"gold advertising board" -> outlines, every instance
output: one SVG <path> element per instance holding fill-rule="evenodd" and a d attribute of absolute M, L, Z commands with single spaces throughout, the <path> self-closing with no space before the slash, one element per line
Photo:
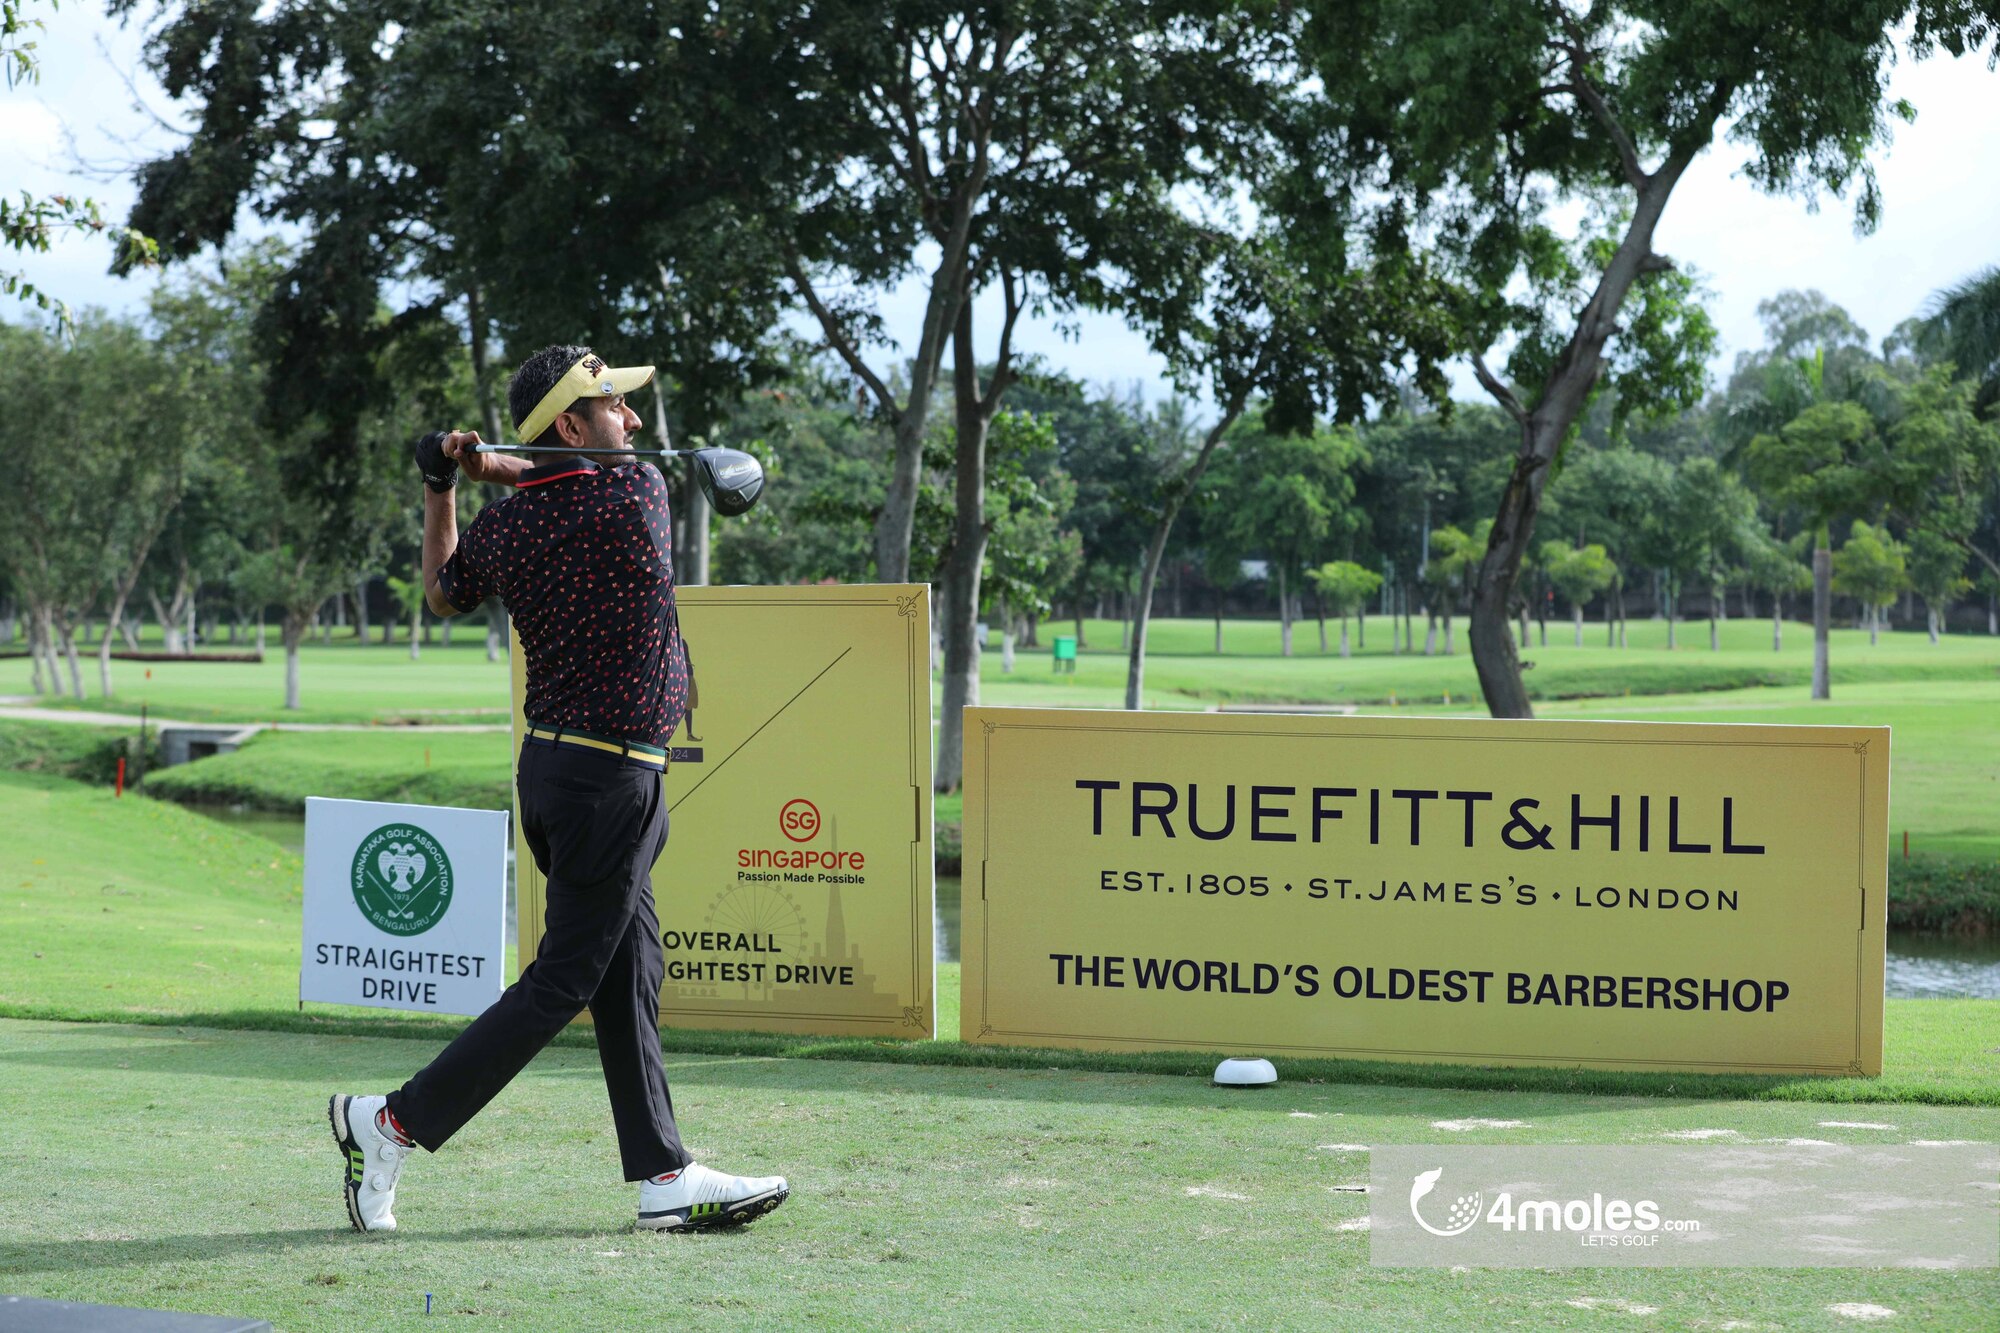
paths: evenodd
<path fill-rule="evenodd" d="M 1152 713 L 977 708 L 966 711 L 962 1035 L 968 1042 L 1105 1049 L 1198 1049 L 1252 1055 L 1870 1076 L 1881 1071 L 1889 729 Z"/>
<path fill-rule="evenodd" d="M 690 648 L 700 698 L 673 737 L 665 784 L 670 837 L 652 875 L 667 970 L 661 993 L 662 1024 L 675 1027 L 919 1038 L 935 1035 L 928 589 L 923 584 L 783 587 L 690 587 L 677 590 L 679 618 Z M 521 835 L 515 820 L 519 955 L 523 968 L 537 955 L 547 886 Z M 525 672 L 517 641 L 513 659 L 515 744 L 520 745 Z"/>

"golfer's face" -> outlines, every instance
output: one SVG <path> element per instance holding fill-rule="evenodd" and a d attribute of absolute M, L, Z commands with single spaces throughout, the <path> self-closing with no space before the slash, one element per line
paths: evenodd
<path fill-rule="evenodd" d="M 617 452 L 631 448 L 631 439 L 641 426 L 641 419 L 626 403 L 624 394 L 607 399 L 588 400 L 575 411 L 583 427 L 583 437 L 578 448 L 587 453 Z"/>

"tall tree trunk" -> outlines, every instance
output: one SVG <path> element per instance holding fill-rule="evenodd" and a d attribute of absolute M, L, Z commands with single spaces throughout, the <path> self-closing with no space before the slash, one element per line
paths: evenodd
<path fill-rule="evenodd" d="M 1443 655 L 1454 656 L 1454 627 L 1455 607 L 1447 605 L 1442 614 L 1444 632 Z M 1509 642 L 1511 652 L 1511 638 L 1504 616 L 1499 622 L 1501 636 Z"/>
<path fill-rule="evenodd" d="M 1813 623 L 1814 641 L 1811 696 L 1814 700 L 1830 699 L 1829 635 L 1831 614 L 1831 562 L 1830 537 L 1826 526 L 1822 523 L 1813 554 Z"/>
<path fill-rule="evenodd" d="M 1871 648 L 1879 644 L 1879 628 L 1884 614 L 1885 606 L 1872 604 L 1868 608 L 1868 624 Z"/>
<path fill-rule="evenodd" d="M 1340 657 L 1345 659 L 1350 657 L 1348 622 L 1347 613 L 1343 607 L 1340 619 Z"/>
<path fill-rule="evenodd" d="M 1709 623 L 1711 652 L 1719 651 L 1719 621 L 1717 611 L 1718 606 L 1725 591 L 1719 587 L 1712 590 L 1710 601 L 1710 612 Z"/>
<path fill-rule="evenodd" d="M 1583 623 L 1583 607 L 1581 603 L 1573 603 L 1574 635 L 1574 646 L 1578 648 L 1582 647 Z M 1607 605 L 1607 621 L 1609 614 L 1609 610 Z"/>
<path fill-rule="evenodd" d="M 31 603 L 27 613 L 26 627 L 31 665 L 31 690 L 37 696 L 48 693 L 44 680 L 42 638 L 39 608 Z"/>
<path fill-rule="evenodd" d="M 1773 652 L 1782 652 L 1783 621 L 1782 616 L 1782 597 L 1774 593 L 1773 602 Z"/>
<path fill-rule="evenodd" d="M 1138 597 L 1139 613 L 1128 649 L 1128 674 L 1125 702 L 1126 710 L 1142 709 L 1146 646 L 1153 590 L 1166 545 L 1183 504 L 1204 473 L 1226 431 L 1242 411 L 1247 396 L 1239 393 L 1226 404 L 1219 420 L 1209 429 L 1195 458 L 1189 464 L 1184 474 L 1165 488 L 1163 509 L 1142 557 Z M 1219 656 L 1223 650 L 1222 618 L 1224 593 L 1218 585 L 1215 591 L 1215 651 Z"/>
<path fill-rule="evenodd" d="M 358 643 L 364 645 L 368 642 L 369 626 L 367 598 L 368 577 L 363 575 L 357 577 L 355 590 L 353 596 L 355 611 L 355 636 Z"/>
<path fill-rule="evenodd" d="M 1427 631 L 1423 655 L 1427 657 L 1435 655 L 1437 650 L 1438 632 L 1438 615 L 1436 609 L 1427 604 L 1425 608 L 1427 623 Z"/>
<path fill-rule="evenodd" d="M 1008 606 L 1007 598 L 1003 592 L 997 601 L 994 612 L 1000 624 L 1002 644 L 1002 674 L 1012 674 L 1015 660 L 1015 630 L 1014 619 Z"/>
<path fill-rule="evenodd" d="M 1937 608 L 1926 603 L 1926 621 L 1929 641 L 1933 646 L 1939 643 L 1939 630 L 1940 618 Z"/>
<path fill-rule="evenodd" d="M 36 694 L 46 693 L 57 698 L 63 697 L 64 693 L 59 663 L 53 643 L 53 617 L 45 604 L 31 603 L 30 614 L 30 646 L 34 669 L 34 690 Z M 48 681 L 45 688 L 43 681 L 44 667 Z"/>
<path fill-rule="evenodd" d="M 98 653 L 100 678 L 100 695 L 105 698 L 113 697 L 111 669 L 112 636 L 110 627 L 115 624 L 123 628 L 125 608 L 143 570 L 144 562 L 153 539 L 149 536 L 133 550 L 133 558 L 122 575 L 113 584 L 113 597 L 105 634 L 99 645 Z"/>
<path fill-rule="evenodd" d="M 296 712 L 300 707 L 299 648 L 308 626 L 307 616 L 297 609 L 288 609 L 283 625 L 281 637 L 285 656 L 284 709 Z"/>
<path fill-rule="evenodd" d="M 1281 655 L 1286 658 L 1292 657 L 1293 638 L 1291 614 L 1291 600 L 1287 584 L 1286 571 L 1282 562 L 1274 562 L 1276 566 L 1281 632 Z"/>
<path fill-rule="evenodd" d="M 1703 133 L 1684 135 L 1661 164 L 1648 174 L 1628 155 L 1625 172 L 1633 188 L 1633 208 L 1624 233 L 1566 345 L 1556 357 L 1529 410 L 1475 355 L 1472 366 L 1482 385 L 1521 425 L 1521 446 L 1503 493 L 1474 586 L 1471 637 L 1475 665 L 1488 709 L 1494 717 L 1525 718 L 1534 716 L 1505 621 L 1524 558 L 1530 550 L 1541 498 L 1559 448 L 1583 410 L 1599 378 L 1605 343 L 1617 331 L 1622 303 L 1641 273 L 1665 263 L 1651 252 L 1655 230 L 1672 191 L 1696 153 L 1704 146 L 1733 89 L 1716 88 L 1704 108 Z"/>
<path fill-rule="evenodd" d="M 963 757 L 963 708 L 979 704 L 979 648 L 976 631 L 981 591 L 981 571 L 988 538 L 984 506 L 985 460 L 988 428 L 1008 369 L 1004 353 L 995 371 L 994 392 L 982 395 L 975 356 L 970 302 L 959 306 L 953 333 L 953 380 L 956 430 L 953 541 L 945 572 L 949 613 L 944 646 L 944 678 L 934 789 L 945 793 L 960 787 Z"/>
<path fill-rule="evenodd" d="M 1315 609 L 1319 639 L 1319 651 L 1323 657 L 1329 650 L 1324 599 L 1323 595 L 1315 588 Z M 1342 616 L 1343 634 L 1345 630 L 1345 612 Z"/>
<path fill-rule="evenodd" d="M 68 668 L 74 698 L 80 701 L 86 697 L 81 684 L 81 673 L 75 641 L 75 628 L 65 611 L 59 625 L 61 645 Z"/>
<path fill-rule="evenodd" d="M 949 588 L 941 581 L 933 586 L 933 610 L 930 647 L 931 669 L 934 674 L 941 675 L 943 670 L 945 629 L 949 622 Z"/>

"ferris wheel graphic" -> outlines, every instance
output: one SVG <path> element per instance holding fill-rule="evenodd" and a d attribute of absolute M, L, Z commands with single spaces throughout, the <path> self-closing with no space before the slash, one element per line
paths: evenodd
<path fill-rule="evenodd" d="M 769 963 L 798 961 L 807 954 L 808 944 L 805 918 L 797 903 L 782 886 L 768 883 L 739 883 L 724 890 L 713 900 L 703 923 L 711 931 L 750 935 L 761 941 L 767 939 L 779 952 L 757 955 L 757 961 Z M 768 978 L 762 986 L 748 985 L 737 988 L 746 991 L 767 991 L 773 987 Z M 724 986 L 723 994 L 732 988 Z"/>

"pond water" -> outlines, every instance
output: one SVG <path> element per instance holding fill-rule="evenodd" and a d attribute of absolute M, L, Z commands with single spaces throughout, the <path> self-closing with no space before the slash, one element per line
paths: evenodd
<path fill-rule="evenodd" d="M 1886 994 L 1892 998 L 2000 998 L 2000 937 L 1941 937 L 1895 932 L 1889 938 L 1886 973 Z M 199 806 L 199 812 L 268 839 L 296 853 L 303 853 L 304 817 L 226 807 Z M 940 961 L 959 960 L 961 879 L 954 876 L 938 876 L 936 882 L 934 914 L 936 958 Z M 513 940 L 515 932 L 514 864 L 510 848 L 508 862 L 506 939 Z"/>

